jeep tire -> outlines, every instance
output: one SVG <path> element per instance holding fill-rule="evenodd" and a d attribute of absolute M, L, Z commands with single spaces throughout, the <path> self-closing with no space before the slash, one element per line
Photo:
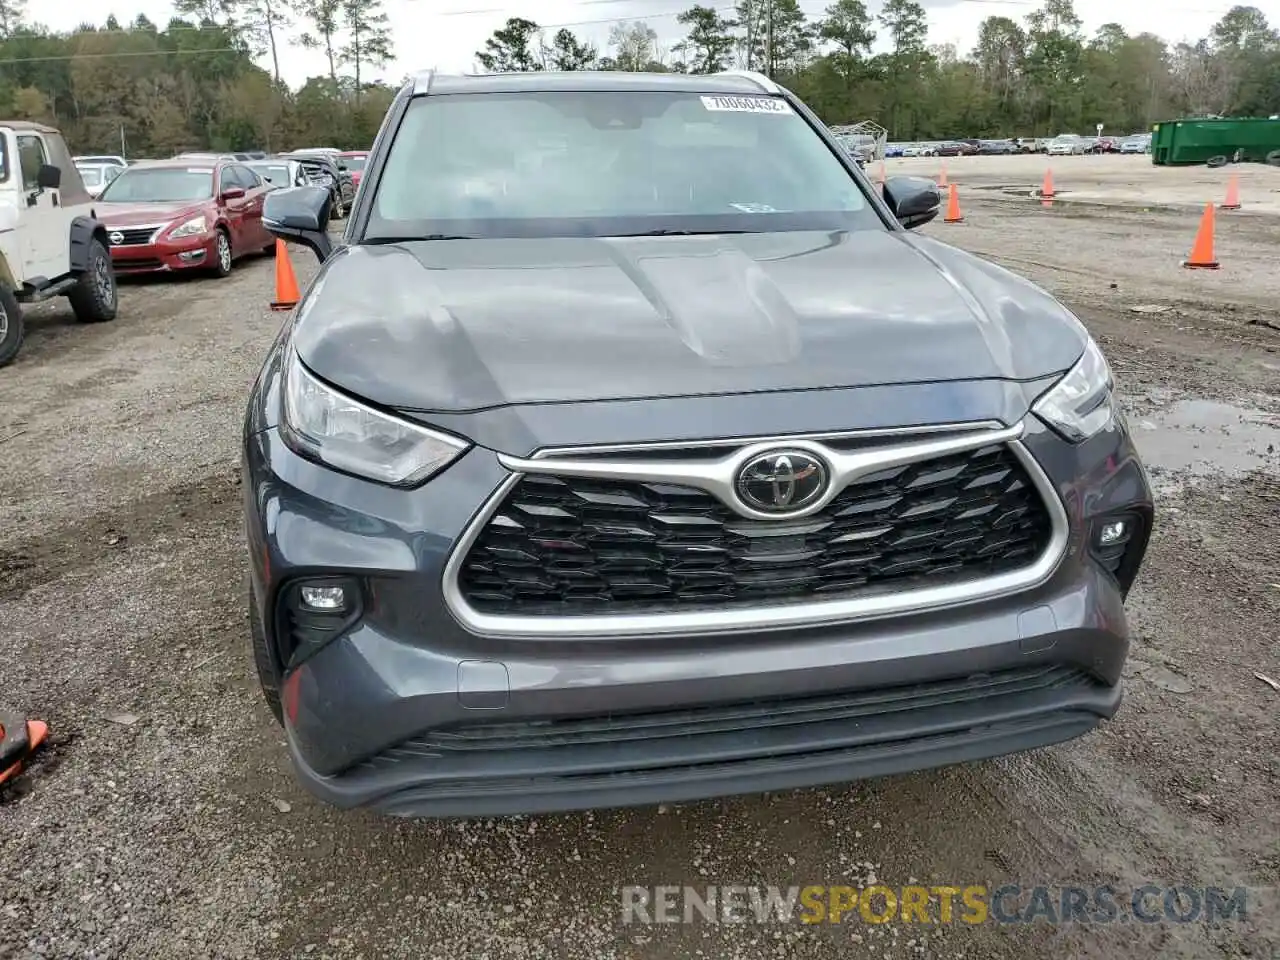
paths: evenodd
<path fill-rule="evenodd" d="M 112 321 L 117 315 L 118 295 L 114 272 L 109 252 L 99 239 L 94 238 L 89 242 L 86 267 L 67 296 L 77 321 L 88 323 Z"/>
<path fill-rule="evenodd" d="M 6 286 L 0 284 L 0 366 L 7 364 L 17 355 L 22 344 L 24 333 L 24 324 L 20 306 L 13 292 Z"/>

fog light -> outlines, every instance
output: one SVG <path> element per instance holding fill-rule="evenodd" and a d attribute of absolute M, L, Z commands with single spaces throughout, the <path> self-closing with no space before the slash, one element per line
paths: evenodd
<path fill-rule="evenodd" d="M 1098 534 L 1098 542 L 1100 546 L 1111 546 L 1122 542 L 1128 537 L 1129 529 L 1126 520 L 1112 520 L 1104 523 L 1100 526 Z"/>
<path fill-rule="evenodd" d="M 340 612 L 346 609 L 347 605 L 346 592 L 344 586 L 303 586 L 300 591 L 303 605 L 310 610 L 329 612 Z"/>

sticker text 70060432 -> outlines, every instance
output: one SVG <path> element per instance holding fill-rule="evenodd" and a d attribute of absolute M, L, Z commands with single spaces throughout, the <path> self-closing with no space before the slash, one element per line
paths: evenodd
<path fill-rule="evenodd" d="M 701 100 L 705 108 L 710 111 L 762 113 L 767 114 L 789 114 L 793 113 L 789 104 L 783 99 L 771 97 L 761 97 L 714 95 L 712 96 L 702 96 Z"/>

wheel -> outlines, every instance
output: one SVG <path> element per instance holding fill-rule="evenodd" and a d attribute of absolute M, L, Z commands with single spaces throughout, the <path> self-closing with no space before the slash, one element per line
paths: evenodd
<path fill-rule="evenodd" d="M 1270 151 L 1266 154 L 1265 159 L 1266 164 L 1274 166 L 1280 166 L 1280 149 Z"/>
<path fill-rule="evenodd" d="M 225 277 L 231 273 L 233 262 L 231 246 L 229 235 L 222 227 L 216 229 L 215 252 L 215 261 L 210 270 L 218 277 Z"/>
<path fill-rule="evenodd" d="M 249 603 L 250 637 L 254 661 L 262 693 L 267 706 L 278 723 L 283 723 L 283 717 L 278 675 L 267 642 L 258 607 L 250 586 L 248 598 Z"/>
<path fill-rule="evenodd" d="M 88 323 L 112 321 L 117 315 L 118 295 L 114 271 L 109 252 L 99 239 L 92 239 L 89 246 L 87 268 L 67 296 L 77 321 Z"/>
<path fill-rule="evenodd" d="M 1228 164 L 1229 160 L 1225 155 L 1218 155 L 1208 159 L 1206 162 L 1206 166 L 1210 168 L 1219 168 Z"/>
<path fill-rule="evenodd" d="M 24 336 L 24 324 L 20 306 L 13 293 L 8 287 L 0 285 L 0 366 L 8 364 L 19 352 Z"/>

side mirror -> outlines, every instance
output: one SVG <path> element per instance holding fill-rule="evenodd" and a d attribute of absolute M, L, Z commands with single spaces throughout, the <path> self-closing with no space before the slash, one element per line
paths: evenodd
<path fill-rule="evenodd" d="M 323 262 L 333 250 L 327 231 L 332 196 L 326 186 L 306 186 L 271 191 L 266 197 L 263 212 L 263 224 L 273 236 L 291 242 L 300 243 L 310 249 Z"/>
<path fill-rule="evenodd" d="M 231 200 L 243 198 L 247 192 L 243 188 L 232 186 L 224 189 L 221 194 L 222 200 Z"/>
<path fill-rule="evenodd" d="M 59 189 L 61 182 L 61 171 L 59 167 L 47 164 L 42 164 L 38 169 L 36 182 L 37 188 L 41 190 L 48 189 Z"/>
<path fill-rule="evenodd" d="M 883 188 L 883 198 L 903 226 L 912 229 L 928 223 L 936 217 L 939 211 L 941 199 L 937 184 L 929 178 L 905 176 L 887 178 Z"/>

